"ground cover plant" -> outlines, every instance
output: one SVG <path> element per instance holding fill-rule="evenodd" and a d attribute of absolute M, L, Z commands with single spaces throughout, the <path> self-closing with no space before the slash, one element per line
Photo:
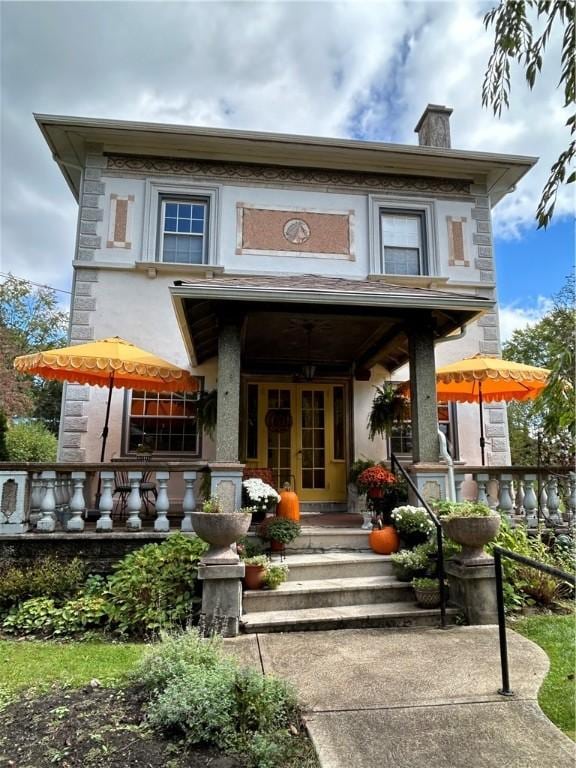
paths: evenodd
<path fill-rule="evenodd" d="M 567 616 L 549 615 L 540 615 L 522 618 L 512 623 L 513 629 L 542 647 L 550 658 L 550 670 L 538 694 L 539 704 L 547 716 L 572 739 L 576 739 L 576 716 L 574 676 L 574 660 L 576 656 L 576 617 L 572 614 Z"/>
<path fill-rule="evenodd" d="M 0 641 L 0 652 L 11 668 L 4 705 L 0 710 L 0 753 L 10 766 L 41 768 L 57 765 L 67 768 L 227 768 L 318 768 L 312 747 L 302 733 L 293 691 L 280 680 L 238 665 L 217 638 L 202 639 L 194 629 L 168 637 L 152 646 L 118 643 L 73 643 Z M 34 722 L 34 738 L 17 724 Z M 6 700 L 30 685 L 34 687 L 8 704 Z M 59 687 L 53 683 L 83 685 L 75 688 Z"/>

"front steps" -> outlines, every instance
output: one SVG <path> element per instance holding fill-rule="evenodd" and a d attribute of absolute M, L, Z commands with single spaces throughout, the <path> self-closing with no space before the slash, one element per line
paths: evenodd
<path fill-rule="evenodd" d="M 373 627 L 407 627 L 440 626 L 440 609 L 421 609 L 416 605 L 412 585 L 395 580 L 389 556 L 376 555 L 370 551 L 335 551 L 323 552 L 309 551 L 286 555 L 285 562 L 289 569 L 288 580 L 276 590 L 245 591 L 243 597 L 242 630 L 247 633 L 259 633 Z M 447 609 L 448 622 L 453 623 L 457 612 L 453 609 Z M 274 562 L 278 562 L 278 556 L 274 556 Z"/>

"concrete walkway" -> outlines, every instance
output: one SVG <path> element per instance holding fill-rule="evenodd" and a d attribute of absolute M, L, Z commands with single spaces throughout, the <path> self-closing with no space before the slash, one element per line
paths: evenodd
<path fill-rule="evenodd" d="M 508 635 L 511 686 L 516 696 L 507 699 L 497 694 L 500 683 L 498 627 L 484 627 L 455 627 L 448 629 L 371 629 L 297 633 L 246 635 L 225 642 L 241 660 L 294 683 L 305 712 L 305 720 L 323 768 L 551 768 L 574 768 L 576 755 L 575 744 L 565 736 L 542 714 L 535 698 L 548 669 L 548 657 L 537 645 L 510 631 Z"/>

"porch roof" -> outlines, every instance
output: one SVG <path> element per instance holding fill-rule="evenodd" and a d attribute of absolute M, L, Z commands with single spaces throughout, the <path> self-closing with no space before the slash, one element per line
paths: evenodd
<path fill-rule="evenodd" d="M 410 325 L 429 317 L 437 338 L 446 336 L 493 308 L 495 301 L 480 296 L 422 287 L 397 285 L 380 279 L 354 280 L 313 275 L 217 275 L 212 277 L 202 276 L 176 281 L 170 290 L 180 325 L 192 362 L 198 365 L 217 354 L 218 330 L 223 321 L 234 319 L 243 323 L 243 360 L 249 370 L 264 372 L 265 364 L 280 372 L 294 364 L 312 362 L 332 374 L 348 372 L 354 367 L 369 368 L 378 363 L 392 370 L 406 362 L 408 353 L 407 329 Z M 313 328 L 311 349 L 306 334 L 306 325 Z"/>

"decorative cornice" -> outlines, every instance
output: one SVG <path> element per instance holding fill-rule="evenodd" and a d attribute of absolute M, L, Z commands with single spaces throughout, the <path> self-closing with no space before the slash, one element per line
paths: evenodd
<path fill-rule="evenodd" d="M 361 189 L 399 191 L 448 195 L 469 196 L 471 181 L 464 179 L 455 179 L 420 176 L 323 170 L 251 164 L 190 160 L 150 157 L 138 157 L 127 155 L 107 155 L 107 170 L 132 171 L 138 173 L 170 175 L 191 175 L 204 178 L 208 177 L 229 180 L 256 181 L 328 186 L 340 186 Z"/>

